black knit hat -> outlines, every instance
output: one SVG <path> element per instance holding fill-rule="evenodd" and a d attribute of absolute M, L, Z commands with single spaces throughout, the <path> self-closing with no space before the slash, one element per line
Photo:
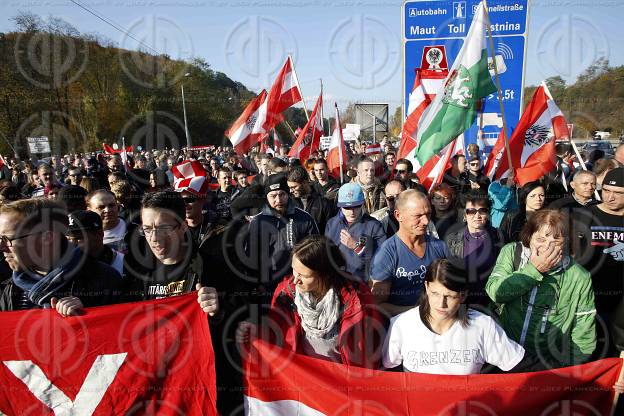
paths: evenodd
<path fill-rule="evenodd" d="M 267 179 L 265 186 L 265 195 L 268 195 L 268 193 L 273 191 L 282 190 L 289 194 L 290 190 L 287 183 L 287 179 L 286 175 L 282 173 L 270 175 Z"/>
<path fill-rule="evenodd" d="M 607 172 L 604 178 L 602 185 L 606 185 L 618 187 L 624 187 L 624 167 L 618 167 Z"/>

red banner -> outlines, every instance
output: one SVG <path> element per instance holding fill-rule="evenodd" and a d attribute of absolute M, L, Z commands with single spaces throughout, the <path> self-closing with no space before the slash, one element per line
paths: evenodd
<path fill-rule="evenodd" d="M 614 395 L 612 387 L 618 376 L 622 360 L 613 358 L 597 361 L 583 365 L 533 373 L 455 376 L 386 372 L 346 366 L 295 354 L 261 341 L 256 341 L 244 364 L 247 392 L 245 398 L 248 415 L 297 415 L 301 416 L 344 415 L 434 415 L 439 416 L 464 415 L 487 416 L 494 415 L 517 416 L 540 415 L 544 416 L 573 415 L 609 415 Z"/>
<path fill-rule="evenodd" d="M 194 294 L 159 300 L 86 309 L 84 315 L 64 318 L 52 310 L 37 310 L 0 313 L 2 332 L 0 343 L 0 414 L 12 415 L 216 415 L 216 391 L 214 359 L 206 314 L 199 309 Z"/>

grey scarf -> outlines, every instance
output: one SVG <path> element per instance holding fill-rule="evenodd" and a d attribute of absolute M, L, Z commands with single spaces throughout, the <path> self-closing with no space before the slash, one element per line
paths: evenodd
<path fill-rule="evenodd" d="M 309 293 L 301 293 L 297 287 L 294 299 L 297 311 L 302 321 L 302 327 L 307 335 L 317 338 L 325 338 L 332 330 L 338 321 L 340 314 L 340 301 L 334 289 L 330 289 L 321 300 L 317 302 L 315 298 Z"/>

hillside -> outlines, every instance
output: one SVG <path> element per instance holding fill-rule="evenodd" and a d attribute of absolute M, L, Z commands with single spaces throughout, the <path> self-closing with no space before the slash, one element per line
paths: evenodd
<path fill-rule="evenodd" d="M 54 148 L 66 153 L 69 149 L 90 150 L 101 148 L 101 142 L 118 142 L 124 135 L 127 144 L 141 145 L 145 148 L 181 146 L 186 144 L 180 84 L 184 85 L 190 136 L 193 144 L 222 144 L 224 131 L 239 114 L 254 94 L 243 85 L 224 74 L 211 69 L 209 63 L 198 58 L 190 63 L 141 52 L 125 50 L 93 36 L 82 35 L 63 22 L 55 21 L 28 25 L 16 18 L 19 31 L 0 35 L 0 152 L 6 154 L 12 153 L 5 140 L 10 141 L 22 156 L 26 151 L 26 137 L 49 136 Z"/>
<path fill-rule="evenodd" d="M 563 112 L 568 122 L 575 124 L 574 137 L 581 138 L 590 137 L 596 130 L 612 132 L 612 137 L 617 137 L 624 133 L 624 66 L 610 67 L 607 59 L 600 59 L 586 69 L 578 78 L 574 84 L 567 85 L 561 77 L 549 77 L 546 81 L 555 101 Z M 525 89 L 525 105 L 529 101 L 536 87 L 532 86 Z"/>

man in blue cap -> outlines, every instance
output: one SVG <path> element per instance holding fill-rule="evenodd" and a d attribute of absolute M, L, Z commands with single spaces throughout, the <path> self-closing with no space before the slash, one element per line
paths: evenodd
<path fill-rule="evenodd" d="M 338 193 L 337 205 L 339 209 L 338 214 L 329 220 L 326 227 L 325 235 L 335 243 L 343 254 L 347 263 L 346 271 L 365 282 L 368 280 L 371 260 L 386 239 L 386 235 L 380 222 L 372 217 L 362 209 L 365 199 L 364 193 L 360 185 L 356 183 L 348 183 L 341 186 Z"/>

